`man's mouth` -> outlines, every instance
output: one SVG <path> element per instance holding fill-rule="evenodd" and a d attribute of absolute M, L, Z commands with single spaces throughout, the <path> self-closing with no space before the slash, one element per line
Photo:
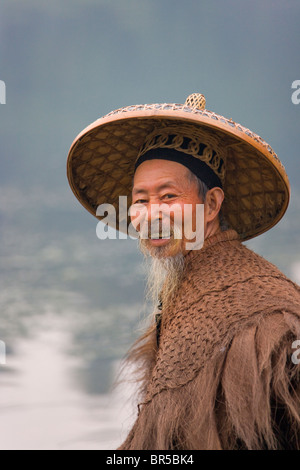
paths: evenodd
<path fill-rule="evenodd" d="M 152 230 L 152 232 L 150 226 L 149 229 L 143 229 L 140 234 L 141 239 L 158 240 L 170 240 L 174 235 L 172 228 L 168 227 L 164 228 L 159 228 L 156 230 Z"/>
<path fill-rule="evenodd" d="M 160 247 L 165 246 L 170 244 L 170 238 L 149 238 L 147 241 L 149 246 L 158 247 Z"/>
<path fill-rule="evenodd" d="M 163 231 L 159 232 L 154 232 L 147 234 L 147 240 L 144 241 L 149 243 L 148 244 L 153 246 L 154 247 L 160 247 L 170 243 L 172 236 L 169 231 Z"/>

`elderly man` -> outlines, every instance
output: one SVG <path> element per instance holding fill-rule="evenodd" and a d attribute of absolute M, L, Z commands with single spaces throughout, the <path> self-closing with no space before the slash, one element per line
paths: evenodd
<path fill-rule="evenodd" d="M 205 449 L 300 449 L 300 368 L 296 346 L 300 337 L 300 288 L 270 263 L 241 243 L 268 230 L 283 216 L 289 202 L 289 183 L 283 166 L 269 145 L 247 128 L 205 109 L 204 95 L 192 94 L 184 105 L 170 104 L 136 106 L 120 109 L 93 123 L 76 138 L 69 152 L 68 175 L 72 189 L 84 206 L 95 215 L 98 205 L 108 201 L 117 208 L 119 195 L 128 196 L 131 207 L 144 207 L 144 221 L 136 220 L 137 211 L 131 213 L 131 220 L 140 236 L 140 249 L 152 262 L 149 280 L 149 292 L 158 306 L 147 330 L 130 351 L 129 360 L 137 362 L 141 381 L 141 395 L 136 422 L 120 449 L 182 450 Z M 202 226 L 204 243 L 191 245 L 186 233 L 194 233 L 197 239 L 197 206 L 204 204 Z M 181 209 L 180 237 L 176 236 L 179 224 L 175 223 L 175 206 Z M 165 232 L 165 218 L 160 206 L 169 207 L 169 231 Z M 118 219 L 118 228 L 124 227 L 124 220 Z M 183 218 L 189 207 L 191 218 Z M 184 230 L 188 219 L 189 231 Z"/>

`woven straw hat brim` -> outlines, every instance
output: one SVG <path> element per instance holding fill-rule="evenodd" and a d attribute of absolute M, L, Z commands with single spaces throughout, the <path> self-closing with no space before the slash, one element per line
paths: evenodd
<path fill-rule="evenodd" d="M 140 149 L 147 138 L 156 128 L 174 126 L 178 126 L 178 129 L 187 128 L 193 132 L 200 130 L 209 138 L 218 138 L 227 150 L 226 173 L 223 187 L 225 198 L 222 208 L 224 216 L 229 223 L 239 234 L 242 240 L 250 239 L 270 229 L 282 218 L 288 206 L 290 195 L 290 187 L 287 175 L 283 166 L 276 154 L 268 144 L 260 137 L 241 125 L 207 110 L 196 110 L 184 105 L 174 104 L 135 105 L 119 109 L 97 120 L 81 132 L 72 143 L 68 156 L 67 169 L 68 180 L 74 193 L 83 206 L 96 217 L 97 208 L 100 204 L 111 203 L 116 208 L 117 226 L 119 230 L 119 196 L 128 196 L 128 208 L 131 203 L 131 193 L 135 163 Z"/>

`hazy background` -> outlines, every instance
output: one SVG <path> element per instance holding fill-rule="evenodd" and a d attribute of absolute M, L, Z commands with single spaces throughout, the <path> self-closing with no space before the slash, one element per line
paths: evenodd
<path fill-rule="evenodd" d="M 300 2 L 291 0 L 184 0 L 0 0 L 0 79 L 6 83 L 6 104 L 0 104 L 0 238 L 1 281 L 0 300 L 0 339 L 7 344 L 7 365 L 0 365 L 0 449 L 93 449 L 114 448 L 120 443 L 133 419 L 127 399 L 130 394 L 128 385 L 114 390 L 111 386 L 120 360 L 137 334 L 146 311 L 143 299 L 144 281 L 140 255 L 133 240 L 101 241 L 96 238 L 96 220 L 80 206 L 68 186 L 65 169 L 67 153 L 74 138 L 85 126 L 112 110 L 126 105 L 161 102 L 183 103 L 190 93 L 200 92 L 205 95 L 208 108 L 246 126 L 263 137 L 276 151 L 286 168 L 292 187 L 291 203 L 285 218 L 271 231 L 246 244 L 275 264 L 295 281 L 300 282 L 300 189 L 299 185 L 300 171 L 300 106 L 292 103 L 292 82 L 300 79 Z"/>

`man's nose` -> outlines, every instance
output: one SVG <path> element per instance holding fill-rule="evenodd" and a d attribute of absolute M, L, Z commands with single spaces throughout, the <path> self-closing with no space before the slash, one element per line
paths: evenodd
<path fill-rule="evenodd" d="M 160 204 L 154 201 L 155 202 L 149 202 L 148 207 L 147 205 L 146 218 L 148 222 L 150 222 L 154 220 L 161 220 L 162 218 L 162 212 L 160 206 Z"/>

